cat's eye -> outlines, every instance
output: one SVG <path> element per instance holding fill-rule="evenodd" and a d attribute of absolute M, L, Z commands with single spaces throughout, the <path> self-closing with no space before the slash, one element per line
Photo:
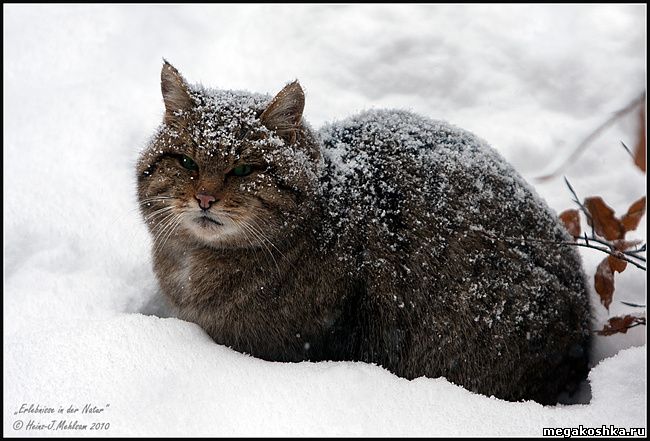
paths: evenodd
<path fill-rule="evenodd" d="M 198 165 L 189 157 L 185 155 L 184 154 L 180 160 L 181 165 L 185 168 L 192 171 L 198 171 L 199 169 Z"/>
<path fill-rule="evenodd" d="M 252 166 L 248 164 L 243 164 L 245 165 L 240 165 L 234 168 L 231 173 L 236 176 L 241 177 L 249 175 L 252 171 L 253 170 Z"/>

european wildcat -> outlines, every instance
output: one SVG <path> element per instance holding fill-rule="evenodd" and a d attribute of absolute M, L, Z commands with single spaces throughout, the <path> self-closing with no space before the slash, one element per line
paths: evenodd
<path fill-rule="evenodd" d="M 523 236 L 560 241 L 569 238 L 554 215 L 509 165 L 493 149 L 466 131 L 403 111 L 370 111 L 314 132 L 302 118 L 304 95 L 298 82 L 289 83 L 275 98 L 242 92 L 218 91 L 188 85 L 176 69 L 165 61 L 161 75 L 165 112 L 164 121 L 137 165 L 138 192 L 142 213 L 154 240 L 154 268 L 164 294 L 178 310 L 179 317 L 200 324 L 215 341 L 269 361 L 359 360 L 378 364 L 405 378 L 442 376 L 473 391 L 510 400 L 533 399 L 541 403 L 556 403 L 560 393 L 573 390 L 588 372 L 589 303 L 579 257 L 574 250 L 541 242 L 511 242 L 502 239 Z"/>

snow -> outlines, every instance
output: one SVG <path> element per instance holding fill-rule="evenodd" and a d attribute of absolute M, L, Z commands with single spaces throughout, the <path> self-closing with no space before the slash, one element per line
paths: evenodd
<path fill-rule="evenodd" d="M 542 183 L 533 180 L 553 168 L 596 126 L 645 88 L 646 5 L 369 5 L 347 6 L 313 5 L 132 5 L 4 5 L 4 326 L 4 434 L 15 436 L 60 436 L 56 430 L 13 430 L 16 420 L 47 420 L 40 415 L 15 414 L 22 404 L 58 407 L 111 404 L 99 416 L 74 414 L 78 422 L 105 421 L 112 425 L 103 435 L 365 435 L 541 435 L 541 427 L 646 426 L 646 327 L 636 327 L 624 335 L 598 337 L 594 349 L 590 404 L 544 407 L 534 403 L 510 403 L 471 393 L 442 379 L 403 380 L 376 366 L 359 363 L 267 363 L 214 344 L 198 326 L 172 318 L 158 300 L 149 254 L 151 241 L 137 210 L 134 169 L 137 157 L 161 121 L 164 110 L 158 77 L 164 56 L 189 80 L 222 89 L 247 90 L 272 95 L 297 77 L 306 93 L 305 117 L 316 129 L 366 109 L 399 108 L 454 124 L 486 140 L 519 171 L 557 213 L 573 205 L 561 178 Z M 636 120 L 633 114 L 604 133 L 565 173 L 580 196 L 600 195 L 620 214 L 645 192 L 645 176 L 634 168 L 619 141 L 633 146 Z M 632 268 L 617 276 L 611 316 L 637 311 L 619 300 L 645 304 L 645 277 Z M 590 279 L 603 254 L 583 250 L 584 265 Z M 595 324 L 602 326 L 608 313 L 593 297 Z M 645 221 L 633 237 L 645 238 Z M 87 429 L 68 434 L 89 435 Z"/>
<path fill-rule="evenodd" d="M 645 396 L 638 392 L 645 389 L 645 347 L 627 349 L 614 358 L 605 360 L 591 372 L 593 400 L 589 405 L 545 407 L 533 402 L 511 403 L 471 393 L 442 379 L 421 378 L 411 381 L 399 378 L 378 367 L 362 363 L 299 363 L 293 364 L 265 362 L 214 344 L 198 326 L 171 318 L 166 319 L 130 314 L 106 320 L 91 321 L 43 334 L 33 334 L 9 345 L 6 376 L 22 380 L 9 391 L 17 393 L 20 386 L 20 398 L 5 411 L 10 414 L 23 403 L 41 403 L 41 407 L 76 404 L 79 408 L 86 404 L 106 408 L 100 415 L 85 421 L 110 422 L 111 428 L 105 433 L 114 436 L 205 436 L 218 434 L 222 436 L 422 436 L 499 435 L 541 436 L 542 427 L 600 427 L 604 424 L 625 427 L 645 427 Z M 49 420 L 39 415 L 27 414 L 23 419 Z M 52 371 L 56 371 L 59 381 L 52 382 Z M 616 410 L 624 402 L 625 413 Z"/>

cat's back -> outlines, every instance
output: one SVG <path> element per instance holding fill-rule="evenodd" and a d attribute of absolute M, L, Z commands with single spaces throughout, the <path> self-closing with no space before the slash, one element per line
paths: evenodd
<path fill-rule="evenodd" d="M 320 131 L 324 156 L 323 192 L 338 235 L 345 234 L 345 229 L 351 228 L 358 232 L 374 225 L 399 242 L 398 230 L 421 230 L 428 225 L 435 230 L 424 236 L 437 236 L 439 244 L 455 230 L 477 228 L 492 232 L 504 232 L 502 226 L 509 216 L 522 220 L 519 230 L 513 221 L 508 234 L 515 235 L 522 232 L 555 236 L 562 233 L 553 213 L 518 173 L 488 144 L 473 134 L 442 121 L 432 120 L 407 111 L 389 110 L 371 110 L 341 121 L 324 126 Z"/>
<path fill-rule="evenodd" d="M 324 125 L 319 132 L 324 148 L 324 155 L 327 162 L 338 169 L 337 173 L 344 177 L 351 171 L 357 173 L 365 168 L 368 172 L 374 168 L 382 169 L 388 162 L 392 163 L 396 162 L 405 173 L 423 175 L 430 175 L 431 169 L 425 170 L 419 167 L 426 163 L 440 167 L 454 164 L 456 160 L 464 159 L 461 165 L 466 168 L 483 165 L 480 161 L 495 160 L 501 163 L 496 152 L 483 141 L 471 133 L 444 121 L 431 119 L 408 111 L 389 109 L 378 109 L 365 111 L 345 119 Z"/>

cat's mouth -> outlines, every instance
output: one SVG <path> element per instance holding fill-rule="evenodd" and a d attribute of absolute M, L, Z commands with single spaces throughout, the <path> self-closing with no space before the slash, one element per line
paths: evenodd
<path fill-rule="evenodd" d="M 223 226 L 223 223 L 217 219 L 213 218 L 213 217 L 206 214 L 196 218 L 195 221 L 196 222 L 202 227 L 208 228 L 209 227 L 219 226 Z"/>
<path fill-rule="evenodd" d="M 205 212 L 199 213 L 193 212 L 187 219 L 186 227 L 200 240 L 209 244 L 218 244 L 223 245 L 228 240 L 239 236 L 240 232 L 231 219 L 226 215 L 218 216 L 210 212 Z"/>

